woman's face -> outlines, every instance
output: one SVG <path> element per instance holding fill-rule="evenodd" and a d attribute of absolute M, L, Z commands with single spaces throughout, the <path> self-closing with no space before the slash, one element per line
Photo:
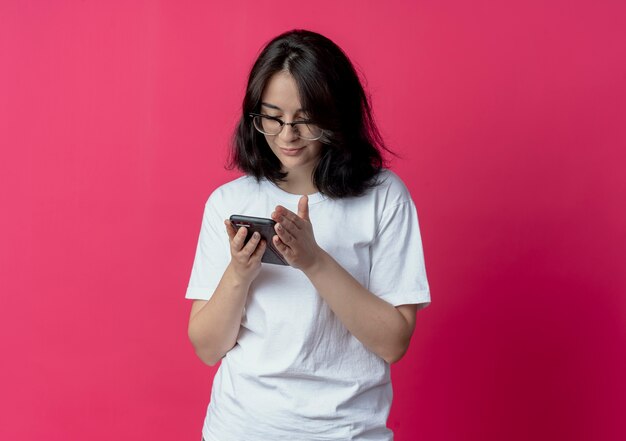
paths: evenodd
<path fill-rule="evenodd" d="M 311 173 L 319 160 L 323 144 L 319 140 L 312 141 L 299 138 L 297 132 L 291 126 L 285 125 L 279 134 L 273 136 L 265 135 L 266 140 L 272 151 L 280 161 L 284 172 L 295 172 L 299 175 L 303 172 Z M 296 82 L 291 74 L 286 71 L 282 71 L 273 75 L 268 82 L 263 93 L 260 113 L 280 118 L 285 122 L 290 122 L 308 119 L 308 115 L 301 108 Z"/>

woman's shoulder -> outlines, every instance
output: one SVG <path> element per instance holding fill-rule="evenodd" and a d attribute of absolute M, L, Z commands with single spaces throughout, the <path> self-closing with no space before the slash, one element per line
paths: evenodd
<path fill-rule="evenodd" d="M 389 169 L 381 169 L 376 178 L 376 184 L 372 190 L 377 198 L 384 198 L 386 203 L 391 204 L 406 202 L 411 200 L 411 196 L 403 180 L 394 172 Z"/>
<path fill-rule="evenodd" d="M 252 195 L 259 190 L 260 184 L 255 178 L 247 175 L 243 175 L 219 186 L 213 190 L 209 197 L 207 202 L 217 206 L 223 205 L 226 201 L 240 200 L 241 198 L 248 197 Z"/>

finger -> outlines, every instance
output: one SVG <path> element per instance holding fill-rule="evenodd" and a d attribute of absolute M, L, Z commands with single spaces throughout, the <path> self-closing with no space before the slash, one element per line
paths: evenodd
<path fill-rule="evenodd" d="M 307 195 L 303 195 L 300 199 L 298 203 L 298 216 L 303 219 L 307 221 L 309 221 L 309 212 L 308 201 L 308 197 Z"/>
<path fill-rule="evenodd" d="M 303 226 L 302 224 L 303 220 L 296 214 L 282 206 L 277 206 L 275 212 L 277 214 L 273 219 L 278 222 L 283 222 L 284 224 L 285 219 L 289 220 L 297 229 L 301 229 Z"/>
<path fill-rule="evenodd" d="M 233 240 L 235 236 L 237 231 L 233 226 L 230 220 L 225 220 L 224 223 L 225 224 L 227 233 L 229 237 L 229 240 L 231 241 Z"/>
<path fill-rule="evenodd" d="M 279 208 L 279 206 L 278 205 L 272 213 L 271 212 L 270 218 L 277 222 L 281 215 L 280 214 L 278 210 Z"/>
<path fill-rule="evenodd" d="M 278 236 L 281 240 L 283 243 L 288 244 L 293 241 L 294 236 L 280 223 L 279 223 L 275 225 L 275 230 Z"/>
<path fill-rule="evenodd" d="M 264 253 L 267 246 L 267 244 L 265 240 L 261 240 L 260 242 L 250 257 L 251 260 L 256 259 L 260 260 L 262 257 Z"/>
<path fill-rule="evenodd" d="M 288 214 L 289 212 L 290 214 L 290 210 L 289 210 L 283 206 L 279 205 L 278 204 L 275 208 L 275 210 L 272 214 L 272 218 L 279 218 Z"/>
<path fill-rule="evenodd" d="M 286 217 L 282 216 L 281 216 L 279 222 L 275 225 L 278 225 L 283 228 L 287 232 L 293 236 L 298 236 L 299 234 L 300 227 L 298 227 L 294 221 Z"/>
<path fill-rule="evenodd" d="M 235 251 L 239 251 L 243 247 L 247 233 L 247 228 L 245 227 L 240 227 L 234 237 L 231 243 L 234 248 Z"/>
<path fill-rule="evenodd" d="M 275 247 L 280 253 L 282 255 L 286 257 L 290 250 L 288 246 L 281 240 L 279 236 L 273 236 L 273 243 Z"/>
<path fill-rule="evenodd" d="M 242 249 L 242 253 L 243 252 L 248 255 L 252 255 L 256 248 L 261 238 L 260 234 L 258 232 L 254 232 L 251 238 L 245 245 Z"/>

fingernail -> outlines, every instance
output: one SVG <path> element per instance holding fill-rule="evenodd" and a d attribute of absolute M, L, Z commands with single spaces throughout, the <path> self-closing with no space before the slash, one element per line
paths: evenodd
<path fill-rule="evenodd" d="M 253 235 L 254 238 L 257 239 L 259 238 L 259 233 L 257 232 L 256 231 Z"/>

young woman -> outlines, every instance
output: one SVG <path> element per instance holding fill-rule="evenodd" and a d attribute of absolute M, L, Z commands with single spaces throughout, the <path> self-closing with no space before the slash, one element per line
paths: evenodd
<path fill-rule="evenodd" d="M 314 32 L 296 30 L 280 35 L 265 46 L 250 73 L 240 121 L 233 140 L 232 163 L 246 175 L 216 189 L 206 203 L 197 250 L 186 298 L 194 299 L 189 322 L 189 337 L 199 358 L 209 365 L 222 361 L 213 383 L 212 394 L 202 432 L 205 441 L 332 440 L 390 440 L 394 436 L 386 426 L 392 395 L 390 364 L 400 359 L 406 351 L 414 328 L 416 311 L 430 302 L 416 209 L 404 184 L 396 175 L 382 167 L 381 152 L 384 148 L 371 115 L 368 99 L 349 59 L 332 41 Z M 276 221 L 273 244 L 290 266 L 260 263 L 268 244 L 255 234 L 246 244 L 246 228 L 236 231 L 228 220 L 232 214 L 271 218 Z"/>

